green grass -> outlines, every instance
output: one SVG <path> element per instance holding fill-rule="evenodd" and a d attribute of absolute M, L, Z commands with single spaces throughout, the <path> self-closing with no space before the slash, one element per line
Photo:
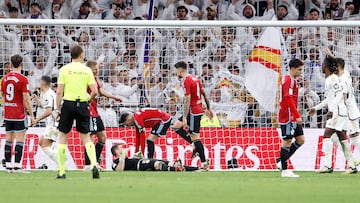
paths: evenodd
<path fill-rule="evenodd" d="M 37 203 L 41 202 L 54 203 L 90 203 L 94 202 L 101 203 L 113 202 L 124 203 L 142 202 L 147 203 L 153 202 L 180 203 L 196 202 L 200 203 L 261 202 L 286 202 L 290 203 L 297 202 L 357 202 L 360 198 L 360 175 L 343 175 L 338 172 L 331 174 L 316 174 L 312 172 L 299 172 L 300 178 L 296 179 L 285 179 L 279 177 L 279 172 L 229 172 L 187 173 L 141 172 L 126 172 L 122 173 L 102 172 L 100 180 L 92 180 L 90 172 L 68 172 L 66 180 L 54 180 L 56 172 L 44 171 L 37 171 L 30 174 L 8 174 L 4 172 L 0 172 L 0 202 L 5 202 Z"/>

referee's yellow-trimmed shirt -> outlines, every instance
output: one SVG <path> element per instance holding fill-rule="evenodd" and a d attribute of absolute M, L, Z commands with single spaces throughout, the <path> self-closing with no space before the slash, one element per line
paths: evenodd
<path fill-rule="evenodd" d="M 61 68 L 59 73 L 58 84 L 63 84 L 64 86 L 64 92 L 63 99 L 69 101 L 75 101 L 79 98 L 81 102 L 85 102 L 89 100 L 88 99 L 87 89 L 89 85 L 95 84 L 95 81 L 93 73 L 91 69 L 85 65 L 79 62 L 73 62 L 71 63 L 66 65 Z"/>

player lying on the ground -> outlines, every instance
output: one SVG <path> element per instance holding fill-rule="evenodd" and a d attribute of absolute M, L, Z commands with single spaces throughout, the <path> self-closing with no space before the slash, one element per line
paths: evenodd
<path fill-rule="evenodd" d="M 112 169 L 115 171 L 194 171 L 198 170 L 198 167 L 184 166 L 182 164 L 180 159 L 176 160 L 172 165 L 168 161 L 155 159 L 148 159 L 136 157 L 132 158 L 128 158 L 127 156 L 129 149 L 123 148 L 120 144 L 116 144 L 112 146 L 111 151 L 113 155 L 115 158 L 113 161 Z"/>
<path fill-rule="evenodd" d="M 136 146 L 138 147 L 139 142 L 139 138 L 144 137 L 144 128 L 152 128 L 151 132 L 147 139 L 148 154 L 148 158 L 153 158 L 155 149 L 154 141 L 160 136 L 166 136 L 167 131 L 170 127 L 172 118 L 168 113 L 155 108 L 143 108 L 134 113 L 128 112 L 122 114 L 120 118 L 120 123 L 126 126 L 135 126 L 137 130 L 136 129 L 137 137 L 137 142 Z M 142 153 L 144 149 L 144 146 L 142 146 Z M 135 150 L 138 151 L 138 149 Z"/>

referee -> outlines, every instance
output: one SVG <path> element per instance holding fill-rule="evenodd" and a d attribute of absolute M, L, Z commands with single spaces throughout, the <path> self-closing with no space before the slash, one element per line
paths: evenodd
<path fill-rule="evenodd" d="M 76 128 L 85 147 L 92 166 L 92 174 L 94 179 L 99 179 L 99 171 L 96 164 L 97 164 L 96 158 L 95 147 L 90 138 L 89 122 L 90 116 L 88 105 L 95 97 L 98 92 L 95 80 L 91 69 L 83 64 L 84 58 L 84 50 L 79 46 L 74 46 L 71 50 L 71 54 L 72 62 L 69 64 L 61 68 L 59 74 L 56 102 L 56 111 L 58 115 L 56 117 L 60 116 L 59 124 L 58 128 L 60 133 L 60 138 L 58 148 L 59 172 L 56 178 L 59 179 L 66 179 L 65 170 L 66 152 L 68 136 L 73 125 L 73 121 L 76 120 Z M 88 96 L 87 91 L 88 86 L 91 90 L 90 96 Z M 59 112 L 60 106 L 63 98 L 63 103 L 61 108 L 61 112 Z"/>

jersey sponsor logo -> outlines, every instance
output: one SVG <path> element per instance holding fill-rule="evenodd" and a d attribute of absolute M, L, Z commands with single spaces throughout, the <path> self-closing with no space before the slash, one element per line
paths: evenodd
<path fill-rule="evenodd" d="M 16 76 L 11 76 L 7 77 L 8 78 L 4 81 L 8 81 L 11 80 L 16 82 L 14 83 L 18 83 L 19 81 L 19 80 Z"/>
<path fill-rule="evenodd" d="M 5 101 L 4 106 L 13 107 L 17 107 L 17 104 L 16 103 L 6 102 Z"/>

